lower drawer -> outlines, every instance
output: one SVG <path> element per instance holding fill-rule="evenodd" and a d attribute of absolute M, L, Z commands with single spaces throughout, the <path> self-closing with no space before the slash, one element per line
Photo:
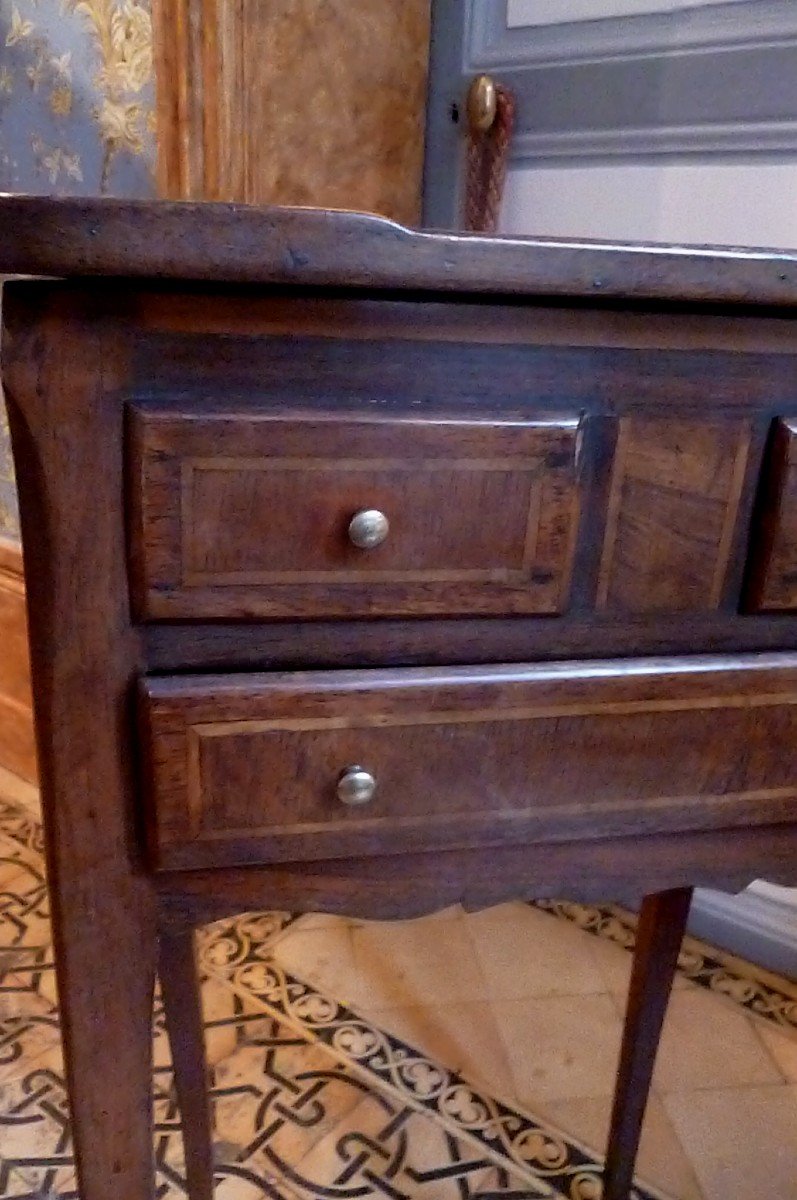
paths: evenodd
<path fill-rule="evenodd" d="M 407 669 L 145 679 L 142 685 L 142 732 L 146 744 L 148 825 L 152 863 L 165 870 L 344 857 L 438 849 L 737 827 L 797 820 L 797 655 L 781 654 L 423 670 Z"/>

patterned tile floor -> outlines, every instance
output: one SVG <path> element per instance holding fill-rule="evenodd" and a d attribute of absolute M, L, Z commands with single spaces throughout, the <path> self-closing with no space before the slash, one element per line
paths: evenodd
<path fill-rule="evenodd" d="M 518 1200 L 549 1196 L 600 1200 L 599 1155 L 605 1136 L 634 933 L 633 918 L 619 908 L 546 903 L 508 905 L 469 916 L 455 909 L 418 921 L 386 924 L 274 913 L 250 914 L 202 930 L 201 952 L 208 1056 L 213 1068 L 219 1200 Z M 655 1076 L 642 1147 L 637 1200 L 797 1200 L 797 987 L 691 940 L 684 948 Z M 76 1198 L 35 790 L 0 772 L 0 1030 L 0 1197 Z M 181 1145 L 162 1010 L 156 997 L 154 1020 L 155 1158 L 159 1199 L 184 1197 Z"/>

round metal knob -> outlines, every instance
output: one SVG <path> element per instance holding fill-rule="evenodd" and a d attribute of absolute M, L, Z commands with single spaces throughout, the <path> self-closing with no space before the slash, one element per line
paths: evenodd
<path fill-rule="evenodd" d="M 369 772 L 360 766 L 355 765 L 348 768 L 341 774 L 337 786 L 337 797 L 342 803 L 354 806 L 366 804 L 373 798 L 376 790 L 376 780 Z"/>
<path fill-rule="evenodd" d="M 349 524 L 348 531 L 349 538 L 352 544 L 361 549 L 369 549 L 374 548 L 384 542 L 389 532 L 389 522 L 385 514 L 375 508 L 360 511 L 353 516 Z"/>

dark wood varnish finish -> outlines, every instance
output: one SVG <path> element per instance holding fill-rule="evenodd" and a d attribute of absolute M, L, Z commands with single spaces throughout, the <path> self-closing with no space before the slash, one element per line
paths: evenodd
<path fill-rule="evenodd" d="M 175 1087 L 180 1113 L 187 1188 L 190 1200 L 213 1200 L 214 1170 L 212 1133 L 213 1125 L 209 1089 L 211 1080 L 206 1060 L 200 978 L 196 952 L 194 928 L 190 923 L 164 921 L 160 930 L 158 969 L 172 1061 Z"/>
<path fill-rule="evenodd" d="M 160 868 L 195 868 L 510 844 L 524 844 L 770 824 L 794 819 L 797 801 L 797 679 L 797 656 L 688 660 L 577 663 L 487 670 L 388 671 L 150 680 L 146 685 L 142 708 L 149 751 L 149 819 L 154 860 Z M 376 780 L 376 794 L 369 803 L 351 808 L 336 797 L 337 779 L 352 764 L 366 768 Z"/>
<path fill-rule="evenodd" d="M 797 418 L 784 418 L 776 421 L 773 429 L 762 479 L 761 498 L 751 549 L 750 574 L 746 606 L 750 612 L 797 611 Z"/>
<path fill-rule="evenodd" d="M 132 703 L 134 683 L 143 666 L 129 618 L 120 482 L 123 469 L 122 409 L 115 396 L 126 366 L 119 332 L 88 295 L 77 311 L 67 297 L 53 297 L 40 308 L 35 289 L 4 306 L 3 367 L 19 494 L 30 629 L 34 707 L 61 1019 L 76 1161 L 83 1200 L 148 1200 L 153 1195 L 152 1134 L 151 1022 L 158 921 L 153 886 L 143 867 L 138 831 Z M 91 506 L 85 503 L 90 480 Z"/>
<path fill-rule="evenodd" d="M 288 617 L 501 612 L 558 613 L 566 606 L 578 517 L 577 475 L 579 417 L 515 420 L 345 416 L 263 412 L 254 407 L 250 411 L 194 413 L 134 408 L 131 423 L 132 474 L 137 513 L 133 529 L 134 579 L 143 617 Z M 361 510 L 380 510 L 390 521 L 383 544 L 363 550 L 348 537 L 349 521 Z"/>
<path fill-rule="evenodd" d="M 72 1111 L 82 1200 L 151 1200 L 150 1010 L 158 937 L 196 1200 L 206 1200 L 211 1166 L 191 938 L 194 923 L 261 906 L 401 918 L 460 901 L 469 907 L 548 894 L 626 899 L 701 885 L 739 889 L 756 877 L 797 884 L 797 616 L 794 599 L 793 391 L 796 363 L 797 258 L 777 253 L 611 246 L 421 234 L 357 214 L 0 197 L 0 271 L 118 278 L 12 283 L 4 295 L 3 368 L 21 496 L 38 741 Z M 645 904 L 609 1155 L 610 1200 L 625 1200 L 678 932 L 667 897 Z M 344 539 L 353 509 L 383 507 L 392 523 L 388 541 L 361 556 Z M 355 764 L 373 767 L 378 789 L 370 807 L 344 810 L 334 794 L 339 771 Z"/>
<path fill-rule="evenodd" d="M 610 1125 L 602 1200 L 627 1200 L 633 1183 L 633 1174 L 658 1045 L 682 942 L 685 934 L 693 892 L 691 887 L 671 890 L 646 897 L 643 903 L 637 930 L 618 1075 Z"/>
<path fill-rule="evenodd" d="M 751 436 L 749 422 L 702 420 L 648 416 L 621 418 L 615 453 L 598 585 L 597 608 L 637 613 L 717 609 L 722 598 L 746 472 Z"/>
<path fill-rule="evenodd" d="M 795 306 L 797 302 L 797 256 L 793 251 L 720 247 L 690 247 L 519 237 L 490 238 L 472 234 L 420 232 L 368 214 L 307 208 L 258 207 L 232 203 L 152 202 L 114 199 L 1 196 L 0 201 L 0 275 L 105 276 L 137 279 L 272 284 L 294 287 L 355 288 L 506 296 L 587 298 L 598 303 L 606 299 L 722 305 Z"/>

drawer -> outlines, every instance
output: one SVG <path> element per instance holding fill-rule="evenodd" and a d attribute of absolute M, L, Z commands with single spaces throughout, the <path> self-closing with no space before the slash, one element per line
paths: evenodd
<path fill-rule="evenodd" d="M 132 589 L 138 615 L 147 618 L 247 618 L 375 615 L 556 614 L 566 607 L 578 521 L 577 464 L 580 423 L 576 415 L 535 420 L 457 420 L 273 414 L 258 411 L 182 413 L 133 407 L 130 416 Z"/>
<path fill-rule="evenodd" d="M 746 603 L 747 611 L 797 611 L 797 417 L 777 420 L 773 429 L 764 470 L 760 500 L 751 540 L 751 556 Z"/>
<path fill-rule="evenodd" d="M 150 679 L 141 685 L 142 731 L 148 764 L 146 792 L 151 859 L 157 868 L 195 868 L 516 843 L 572 840 L 769 824 L 797 819 L 797 654 L 733 658 L 642 660 L 467 669 L 373 671 Z"/>

